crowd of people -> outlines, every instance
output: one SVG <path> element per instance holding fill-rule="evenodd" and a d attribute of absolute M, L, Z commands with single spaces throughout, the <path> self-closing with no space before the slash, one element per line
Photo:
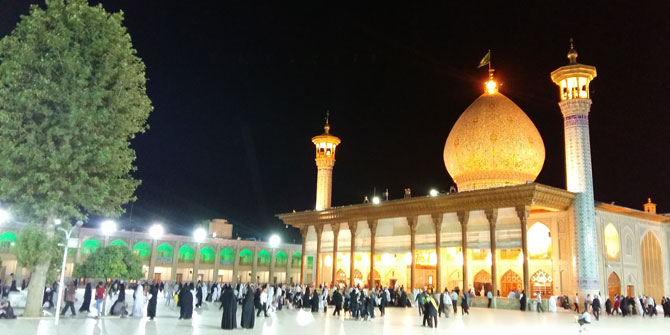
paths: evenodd
<path fill-rule="evenodd" d="M 430 289 L 414 289 L 408 292 L 401 286 L 394 288 L 385 287 L 337 286 L 333 287 L 323 284 L 316 288 L 303 285 L 271 285 L 203 283 L 164 283 L 149 284 L 143 281 L 133 284 L 133 305 L 129 306 L 126 300 L 127 283 L 122 280 L 116 280 L 108 284 L 99 281 L 94 288 L 90 281 L 85 285 L 83 302 L 77 311 L 90 314 L 92 300 L 96 302 L 97 317 L 102 316 L 105 298 L 113 302 L 107 314 L 122 317 L 143 317 L 146 304 L 146 316 L 152 321 L 156 316 L 156 308 L 159 295 L 163 294 L 165 306 L 173 306 L 179 309 L 179 319 L 187 320 L 193 318 L 193 312 L 208 302 L 222 310 L 221 329 L 234 329 L 238 326 L 249 329 L 254 328 L 255 318 L 269 316 L 283 309 L 299 309 L 327 313 L 330 305 L 333 309 L 332 314 L 355 320 L 371 320 L 378 316 L 384 317 L 386 307 L 417 307 L 418 313 L 422 318 L 422 326 L 437 327 L 439 317 L 449 317 L 452 310 L 455 316 L 460 305 L 461 315 L 467 315 L 476 296 L 474 290 L 462 291 L 457 287 L 450 291 L 446 288 L 441 292 Z M 576 293 L 571 302 L 567 295 L 546 298 L 549 311 L 556 312 L 557 306 L 573 310 L 579 314 L 578 321 L 580 328 L 591 322 L 591 315 L 598 321 L 603 305 L 607 315 L 634 316 L 653 316 L 663 313 L 664 317 L 670 317 L 670 298 L 662 297 L 659 304 L 650 296 L 633 297 L 616 295 L 613 299 L 608 298 L 602 303 L 599 295 L 587 295 L 580 304 L 581 297 Z M 506 298 L 519 300 L 520 310 L 526 310 L 531 300 L 538 312 L 544 312 L 542 296 L 538 293 L 528 298 L 524 291 L 512 290 Z M 76 315 L 75 307 L 77 280 L 67 283 L 63 293 L 63 308 L 60 312 L 63 317 L 69 310 L 72 316 Z M 2 286 L 2 298 L 0 302 L 0 318 L 15 318 L 14 312 L 7 298 L 8 292 L 19 291 L 11 275 L 12 282 Z M 44 289 L 43 305 L 48 304 L 47 308 L 52 309 L 58 299 L 58 281 Z M 488 308 L 492 307 L 493 293 L 482 291 L 480 295 L 488 298 Z M 242 310 L 239 324 L 236 316 L 238 307 Z M 24 280 L 22 290 L 27 286 Z"/>

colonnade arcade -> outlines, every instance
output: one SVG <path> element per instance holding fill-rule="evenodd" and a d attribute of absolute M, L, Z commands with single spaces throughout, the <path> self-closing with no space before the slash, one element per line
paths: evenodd
<path fill-rule="evenodd" d="M 302 254 L 316 256 L 314 283 L 340 284 L 368 286 L 400 286 L 416 288 L 430 287 L 441 290 L 445 287 L 467 289 L 472 288 L 478 293 L 483 290 L 506 296 L 510 291 L 527 287 L 544 295 L 552 294 L 553 287 L 553 271 L 560 272 L 558 265 L 553 269 L 556 256 L 552 257 L 552 240 L 549 227 L 541 221 L 563 213 L 571 205 L 572 193 L 538 184 L 528 184 L 503 188 L 459 193 L 434 197 L 411 198 L 384 202 L 378 205 L 368 204 L 348 206 L 319 211 L 283 214 L 279 216 L 284 222 L 300 228 L 303 237 Z M 563 231 L 567 232 L 569 223 L 565 219 Z"/>
<path fill-rule="evenodd" d="M 74 262 L 79 263 L 98 248 L 104 245 L 117 245 L 130 248 L 142 260 L 145 279 L 182 282 L 204 280 L 202 281 L 272 283 L 296 283 L 300 280 L 302 256 L 297 245 L 284 245 L 274 249 L 262 242 L 210 239 L 202 243 L 195 243 L 187 237 L 175 236 L 155 241 L 135 233 L 120 232 L 110 238 L 87 234 L 89 229 L 83 228 L 80 234 L 80 247 L 69 249 L 67 273 L 71 275 Z M 307 275 L 311 276 L 310 266 L 313 262 L 313 257 L 307 257 L 308 268 Z"/>

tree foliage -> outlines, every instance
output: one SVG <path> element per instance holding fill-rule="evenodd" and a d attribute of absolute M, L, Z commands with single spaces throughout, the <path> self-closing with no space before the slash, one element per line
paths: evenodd
<path fill-rule="evenodd" d="M 87 0 L 46 0 L 46 8 L 32 5 L 29 15 L 23 16 L 13 31 L 0 40 L 0 199 L 19 220 L 33 224 L 47 235 L 38 237 L 46 245 L 54 245 L 54 219 L 63 221 L 84 220 L 91 214 L 115 217 L 123 213 L 122 205 L 135 199 L 134 193 L 140 182 L 133 177 L 135 154 L 129 141 L 148 128 L 146 121 L 153 107 L 146 93 L 145 67 L 132 45 L 131 38 L 122 24 L 123 13 L 107 13 L 101 5 L 90 6 Z M 25 252 L 28 263 L 36 264 L 29 286 L 28 297 L 24 316 L 37 316 L 41 314 L 42 291 L 49 272 L 55 270 L 47 256 L 49 248 L 39 248 L 34 252 Z M 35 243 L 31 238 L 25 243 Z"/>
<path fill-rule="evenodd" d="M 74 219 L 85 219 L 88 214 L 116 216 L 122 213 L 122 205 L 134 199 L 134 192 L 140 182 L 132 177 L 135 154 L 128 141 L 147 129 L 146 121 L 152 107 L 145 88 L 145 67 L 132 45 L 131 39 L 122 23 L 123 13 L 110 14 L 99 5 L 90 7 L 86 0 L 46 0 L 46 10 L 35 5 L 31 7 L 30 15 L 23 16 L 11 34 L 0 40 L 0 176 L 0 199 L 6 200 L 14 216 L 28 222 L 45 223 L 49 218 Z"/>
<path fill-rule="evenodd" d="M 106 247 L 98 248 L 94 253 L 87 257 L 85 261 L 81 264 L 76 264 L 74 270 L 74 276 L 81 278 L 94 278 L 107 279 L 107 278 L 132 280 L 133 279 L 139 279 L 143 277 L 142 268 L 142 263 L 138 256 L 131 252 L 127 247 L 116 245 Z"/>
<path fill-rule="evenodd" d="M 58 243 L 65 243 L 65 238 L 49 238 L 46 232 L 42 230 L 35 229 L 35 227 L 30 226 L 23 229 L 19 232 L 17 243 L 14 249 L 18 262 L 24 267 L 33 272 L 36 266 L 41 263 L 49 262 L 50 265 L 46 280 L 51 281 L 55 279 L 59 273 L 62 260 L 63 250 L 58 247 Z"/>

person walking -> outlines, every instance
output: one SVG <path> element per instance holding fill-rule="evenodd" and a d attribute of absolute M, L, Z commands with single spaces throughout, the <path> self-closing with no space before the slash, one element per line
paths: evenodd
<path fill-rule="evenodd" d="M 148 316 L 150 320 L 154 320 L 154 318 L 156 315 L 156 310 L 158 291 L 159 291 L 157 286 L 155 285 L 151 285 L 149 292 L 150 297 L 149 298 L 147 308 L 147 316 Z"/>
<path fill-rule="evenodd" d="M 102 313 L 102 305 L 104 297 L 105 289 L 101 280 L 96 287 L 96 295 L 95 295 L 97 310 L 97 314 L 96 318 L 100 317 Z"/>
<path fill-rule="evenodd" d="M 597 321 L 599 320 L 601 305 L 598 295 L 594 295 L 592 302 L 592 309 L 593 315 L 596 319 Z"/>
<path fill-rule="evenodd" d="M 91 284 L 90 282 L 86 284 L 84 296 L 84 300 L 82 304 L 79 309 L 79 312 L 85 312 L 89 313 L 90 311 L 90 304 L 92 296 L 92 289 Z"/>
<path fill-rule="evenodd" d="M 66 291 L 64 295 L 64 299 L 65 305 L 61 312 L 61 316 L 65 316 L 67 309 L 70 308 L 73 317 L 76 316 L 74 304 L 76 292 L 76 287 L 73 282 L 70 282 L 66 288 Z"/>
<path fill-rule="evenodd" d="M 491 291 L 490 290 L 487 292 L 488 304 L 488 308 L 491 308 L 493 297 L 493 295 Z"/>
<path fill-rule="evenodd" d="M 540 293 L 538 291 L 536 298 L 537 305 L 536 308 L 538 313 L 540 313 L 544 312 L 542 305 L 542 297 Z"/>
<path fill-rule="evenodd" d="M 578 293 L 575 293 L 574 301 L 573 302 L 575 307 L 574 310 L 575 311 L 579 314 L 579 300 Z"/>
<path fill-rule="evenodd" d="M 463 291 L 463 297 L 462 295 L 461 305 L 462 315 L 466 314 L 469 315 L 468 292 Z"/>
<path fill-rule="evenodd" d="M 425 311 L 424 309 L 423 325 L 421 326 L 426 326 L 426 321 L 428 321 L 428 327 L 437 328 L 438 322 L 437 318 L 438 312 L 438 306 L 434 299 L 430 294 L 426 294 L 424 303 Z"/>
<path fill-rule="evenodd" d="M 454 313 L 455 317 L 457 313 L 458 301 L 458 294 L 456 289 L 455 289 L 451 292 L 450 296 L 453 308 Z"/>
<path fill-rule="evenodd" d="M 339 291 L 337 287 L 336 286 L 333 290 L 332 298 L 333 304 L 334 302 L 335 308 L 333 314 L 334 317 L 335 315 L 340 316 L 340 312 L 342 308 L 342 296 Z"/>

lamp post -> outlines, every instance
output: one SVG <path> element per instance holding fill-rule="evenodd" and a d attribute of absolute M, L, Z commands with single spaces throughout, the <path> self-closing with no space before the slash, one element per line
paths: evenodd
<path fill-rule="evenodd" d="M 149 229 L 149 234 L 152 239 L 152 247 L 150 259 L 149 270 L 149 279 L 153 284 L 155 279 L 155 275 L 156 251 L 157 253 L 156 247 L 157 241 L 164 235 L 164 230 L 163 226 L 159 223 L 154 223 Z"/>
<path fill-rule="evenodd" d="M 197 266 L 198 267 L 194 267 L 194 271 L 192 280 L 194 281 L 192 282 L 197 282 L 199 277 L 199 264 L 200 258 L 199 260 L 200 255 L 199 250 L 200 252 L 200 244 L 204 241 L 207 236 L 207 232 L 204 228 L 200 227 L 194 231 L 194 238 L 196 242 L 196 253 L 197 259 L 194 260 L 194 262 Z"/>
<path fill-rule="evenodd" d="M 62 264 L 59 283 L 58 294 L 58 298 L 56 307 L 55 324 L 57 326 L 59 322 L 61 302 L 62 300 L 62 295 L 64 291 L 64 274 L 66 265 L 67 257 L 67 253 L 70 242 L 70 237 L 73 231 L 77 228 L 82 226 L 83 222 L 80 220 L 68 230 L 61 227 L 57 227 L 57 230 L 61 231 L 65 234 L 66 240 L 64 247 L 63 259 Z M 61 220 L 59 219 L 54 220 L 54 224 L 58 226 L 61 224 Z"/>
<path fill-rule="evenodd" d="M 0 208 L 0 224 L 3 224 L 7 222 L 11 219 L 11 217 L 8 211 Z"/>
<path fill-rule="evenodd" d="M 275 249 L 279 247 L 281 240 L 279 236 L 275 234 L 269 238 L 269 244 L 272 249 L 272 253 L 270 261 L 270 266 L 272 274 L 272 278 L 268 278 L 268 282 L 272 282 L 274 278 L 274 269 L 273 258 L 275 258 Z"/>

